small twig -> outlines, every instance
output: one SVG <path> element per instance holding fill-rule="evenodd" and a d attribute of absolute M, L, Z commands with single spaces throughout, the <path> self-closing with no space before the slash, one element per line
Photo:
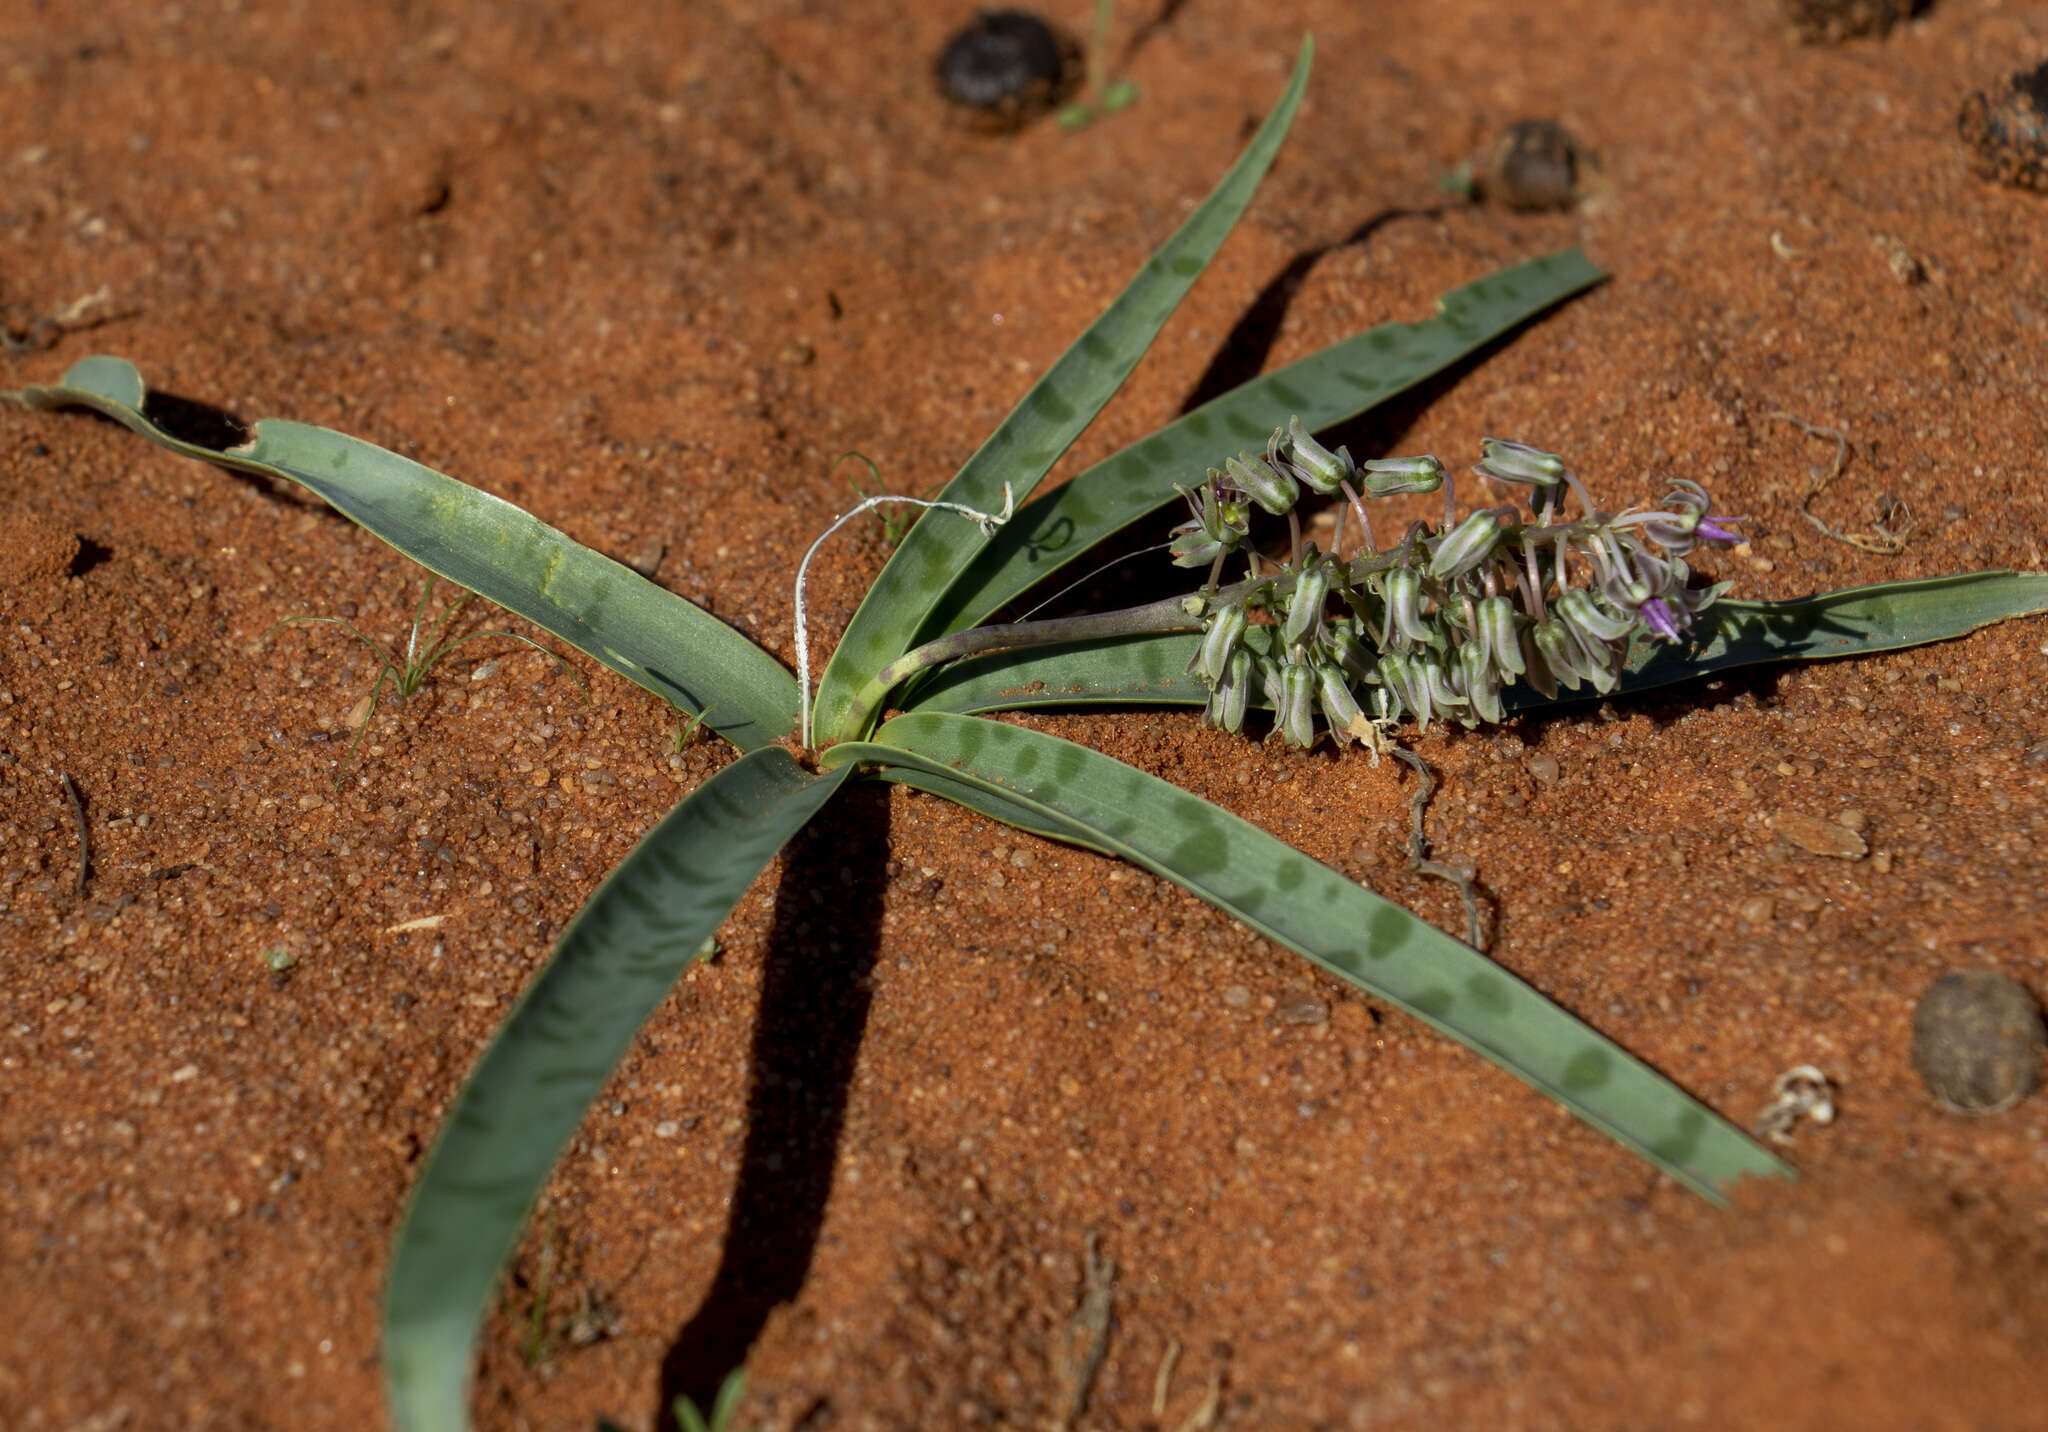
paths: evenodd
<path fill-rule="evenodd" d="M 1774 411 L 1766 416 L 1794 425 L 1810 436 L 1832 437 L 1838 446 L 1831 469 L 1811 485 L 1799 501 L 1799 511 L 1815 529 L 1828 538 L 1876 555 L 1897 555 L 1904 550 L 1914 525 L 1905 504 L 1897 503 L 1871 525 L 1872 536 L 1850 533 L 1832 526 L 1812 511 L 1810 505 L 1845 469 L 1848 446 L 1845 436 L 1839 430 L 1811 425 L 1785 411 Z M 1886 525 L 1886 520 L 1899 513 L 1906 513 L 1906 524 L 1895 531 Z"/>
<path fill-rule="evenodd" d="M 1067 1411 L 1057 1427 L 1071 1428 L 1083 1413 L 1105 1357 L 1112 1316 L 1112 1305 L 1116 1267 L 1114 1261 L 1101 1257 L 1096 1232 L 1087 1232 L 1084 1247 L 1083 1293 L 1080 1304 L 1068 1324 L 1063 1359 L 1071 1387 Z"/>
<path fill-rule="evenodd" d="M 1484 951 L 1483 927 L 1471 869 L 1429 859 L 1430 846 L 1424 827 L 1425 810 L 1436 785 L 1435 777 L 1425 761 L 1410 749 L 1389 743 L 1391 753 L 1415 770 L 1420 778 L 1420 785 L 1411 800 L 1412 822 L 1409 844 L 1410 866 L 1416 873 L 1444 880 L 1457 888 L 1466 914 L 1469 944 L 1476 949 Z"/>
<path fill-rule="evenodd" d="M 1161 1417 L 1165 1415 L 1172 1377 L 1182 1350 L 1177 1339 L 1170 1337 L 1155 1376 L 1152 1404 L 1153 1417 Z"/>
<path fill-rule="evenodd" d="M 1204 1399 L 1180 1426 L 1177 1432 L 1205 1432 L 1215 1426 L 1221 1407 L 1222 1373 L 1220 1369 L 1212 1372 L 1207 1393 Z"/>
<path fill-rule="evenodd" d="M 90 858 L 88 823 L 81 795 L 75 783 L 68 773 L 60 772 L 59 776 L 62 787 L 68 799 L 76 821 L 79 846 L 79 864 L 76 888 L 78 898 L 82 901 L 86 898 Z"/>
<path fill-rule="evenodd" d="M 80 319 L 93 307 L 108 302 L 111 296 L 110 288 L 103 286 L 96 291 L 75 300 L 55 314 L 39 318 L 30 326 L 26 337 L 18 339 L 5 329 L 0 327 L 0 342 L 11 355 L 44 349 L 43 337 L 48 333 L 60 335 L 78 325 Z"/>

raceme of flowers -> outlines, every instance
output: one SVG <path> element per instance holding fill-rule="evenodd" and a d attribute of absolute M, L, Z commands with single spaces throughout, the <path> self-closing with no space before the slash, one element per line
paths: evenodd
<path fill-rule="evenodd" d="M 1715 514 L 1702 486 L 1675 478 L 1657 510 L 1600 511 L 1561 457 L 1518 442 L 1486 437 L 1474 473 L 1528 490 L 1528 518 L 1511 502 L 1456 518 L 1452 480 L 1433 455 L 1354 463 L 1347 451 L 1322 448 L 1296 419 L 1274 433 L 1263 456 L 1240 453 L 1194 488 L 1179 487 L 1192 513 L 1169 544 L 1176 565 L 1209 569 L 1205 587 L 1183 605 L 1203 620 L 1203 642 L 1190 668 L 1212 689 L 1204 719 L 1227 732 L 1241 731 L 1251 693 L 1261 690 L 1276 713 L 1275 733 L 1290 746 L 1310 747 L 1325 728 L 1337 741 L 1377 741 L 1377 727 L 1412 716 L 1425 730 L 1433 718 L 1474 726 L 1504 720 L 1503 689 L 1522 679 L 1548 697 L 1562 688 L 1612 691 L 1637 633 L 1676 643 L 1729 584 L 1697 585 L 1684 558 L 1702 543 L 1733 543 L 1740 518 Z M 1303 489 L 1342 499 L 1334 548 L 1341 548 L 1345 523 L 1354 514 L 1366 534 L 1362 551 L 1347 563 L 1303 541 L 1295 508 Z M 1393 546 L 1378 548 L 1366 504 L 1371 498 L 1442 490 L 1446 508 L 1440 529 L 1418 521 Z M 1292 539 L 1284 566 L 1262 560 L 1249 541 L 1252 509 L 1287 518 Z M 1251 575 L 1231 587 L 1218 586 L 1232 552 L 1246 556 Z M 1271 641 L 1251 644 L 1246 635 L 1261 624 L 1276 629 Z"/>

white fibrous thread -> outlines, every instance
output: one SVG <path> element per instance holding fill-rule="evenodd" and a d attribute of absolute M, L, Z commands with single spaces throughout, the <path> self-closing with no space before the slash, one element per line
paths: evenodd
<path fill-rule="evenodd" d="M 807 751 L 811 746 L 812 712 L 813 700 L 809 675 L 808 638 L 804 586 L 811 561 L 825 541 L 852 519 L 878 506 L 889 503 L 907 504 L 926 509 L 942 509 L 957 513 L 975 522 L 985 537 L 991 536 L 1015 514 L 1012 486 L 1006 482 L 1003 487 L 1004 504 L 1000 513 L 987 513 L 955 502 L 923 499 L 904 495 L 884 494 L 868 497 L 837 518 L 811 545 L 799 565 L 794 592 L 794 632 L 801 699 L 801 741 Z"/>

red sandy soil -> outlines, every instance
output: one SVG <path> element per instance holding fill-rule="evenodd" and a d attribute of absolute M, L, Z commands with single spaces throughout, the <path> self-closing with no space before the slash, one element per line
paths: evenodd
<path fill-rule="evenodd" d="M 1804 48 L 1772 5 L 1205 0 L 1123 8 L 1112 53 L 1144 97 L 1103 124 L 992 137 L 948 119 L 928 64 L 968 6 L 777 1 L 356 6 L 109 1 L 0 10 L 0 312 L 14 333 L 104 287 L 94 327 L 0 359 L 4 385 L 49 381 L 87 351 L 123 352 L 168 392 L 349 430 L 487 487 L 621 558 L 661 544 L 659 578 L 790 659 L 789 579 L 802 548 L 850 496 L 830 460 L 859 447 L 901 492 L 944 478 L 1218 177 L 1280 88 L 1304 29 L 1320 44 L 1310 99 L 1254 210 L 1063 475 L 1171 419 L 1207 373 L 1281 364 L 1517 259 L 1581 243 L 1615 279 L 1352 437 L 1355 450 L 1471 454 L 1485 432 L 1559 447 L 1618 505 L 1688 476 L 1752 519 L 1753 542 L 1719 564 L 1749 597 L 1999 565 L 2043 567 L 2048 200 L 1976 178 L 1954 131 L 1963 95 L 2048 56 L 2048 10 L 1994 0 L 1945 0 L 1887 39 Z M 484 1428 L 640 1428 L 744 1358 L 747 1427 L 826 1428 L 2048 1427 L 2048 1099 L 1981 1121 L 1941 1113 L 1907 1064 L 1910 1011 L 1942 970 L 1995 967 L 2042 991 L 2048 709 L 2038 620 L 1928 650 L 1755 677 L 1414 743 L 1444 777 L 1430 833 L 1497 897 L 1496 958 L 1741 1122 L 1784 1069 L 1814 1062 L 1839 1085 L 1840 1119 L 1795 1135 L 1800 1178 L 1716 1211 L 1503 1075 L 1153 878 L 903 791 L 861 795 L 778 864 L 647 1028 L 565 1158 L 486 1330 L 476 1402 Z M 674 757 L 661 704 L 600 671 L 589 696 L 526 649 L 471 644 L 406 705 L 383 708 L 338 789 L 339 759 L 372 663 L 333 627 L 267 628 L 309 611 L 402 637 L 421 573 L 311 501 L 163 455 L 105 423 L 0 408 L 0 1424 L 9 1429 L 379 1426 L 376 1298 L 400 1204 L 457 1083 L 569 917 L 641 831 L 728 758 L 707 740 Z M 1408 776 L 1392 763 L 1258 746 L 1161 712 L 1032 718 L 1213 798 L 1454 930 L 1456 897 L 1404 865 Z M 1526 215 L 1452 201 L 1436 178 L 1528 115 L 1559 118 L 1603 158 L 1604 193 L 1574 213 Z M 1911 507 L 1906 550 L 1880 557 L 1822 537 L 1798 506 L 1835 451 L 1774 413 L 1846 432 L 1853 460 L 1814 510 L 1858 532 L 1888 498 Z M 813 585 L 820 655 L 887 553 L 864 523 L 822 556 Z M 1842 862 L 1785 845 L 1769 818 L 1857 811 L 1872 855 Z M 1115 1268 L 1103 1360 L 1078 1416 L 1090 1240 Z M 94 863 L 83 899 L 63 771 L 86 799 Z"/>

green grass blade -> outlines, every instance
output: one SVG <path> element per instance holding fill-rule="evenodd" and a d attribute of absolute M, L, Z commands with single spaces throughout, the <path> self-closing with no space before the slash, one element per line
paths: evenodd
<path fill-rule="evenodd" d="M 1204 202 L 1084 333 L 1048 370 L 946 486 L 939 498 L 987 513 L 1001 510 L 1005 483 L 1021 502 L 1119 388 L 1240 217 L 1282 142 L 1304 92 L 1312 60 L 1313 43 L 1305 39 L 1289 86 L 1240 158 Z M 820 680 L 814 727 L 822 743 L 862 734 L 841 729 L 857 691 L 886 663 L 908 650 L 931 609 L 987 539 L 971 521 L 955 513 L 931 512 L 916 524 L 889 560 L 853 617 Z"/>
<path fill-rule="evenodd" d="M 502 1266 L 556 1158 L 635 1034 L 768 862 L 846 780 L 849 770 L 814 778 L 779 746 L 745 755 L 706 782 L 649 832 L 576 915 L 550 960 L 509 1015 L 453 1103 L 413 1195 L 395 1247 L 385 1301 L 384 1343 L 389 1400 L 400 1432 L 449 1432 L 466 1426 L 466 1392 L 473 1341 Z"/>
<path fill-rule="evenodd" d="M 1261 450 L 1275 427 L 1297 414 L 1312 432 L 1348 420 L 1411 387 L 1606 277 L 1578 249 L 1571 249 L 1503 269 L 1442 296 L 1437 316 L 1421 322 L 1383 324 L 1231 390 L 1094 466 L 1027 506 L 978 552 L 968 569 L 947 591 L 916 638 L 920 641 L 975 625 L 1118 530 L 1178 498 L 1171 483 L 1195 484 L 1206 469 L 1241 449 Z"/>
<path fill-rule="evenodd" d="M 249 443 L 224 451 L 184 442 L 149 420 L 144 382 L 132 363 L 103 355 L 81 360 L 53 387 L 26 389 L 24 400 L 39 408 L 90 407 L 182 456 L 301 484 L 406 556 L 439 575 L 542 627 L 596 660 L 710 725 L 743 750 L 758 749 L 788 734 L 796 725 L 797 697 L 794 679 L 774 658 L 704 610 L 546 525 L 519 507 L 369 443 L 323 428 L 274 419 L 257 422 Z"/>
<path fill-rule="evenodd" d="M 1031 730 L 969 717 L 919 714 L 896 717 L 879 728 L 872 742 L 834 749 L 827 758 L 914 765 L 984 787 L 1004 800 L 1092 830 L 1100 843 L 1177 884 L 1379 999 L 1391 1002 L 1518 1077 L 1716 1203 L 1743 1176 L 1790 1176 L 1784 1164 L 1669 1081 L 1476 951 L 1217 806 L 1103 754 Z"/>
<path fill-rule="evenodd" d="M 1617 694 L 1641 691 L 1744 666 L 1864 655 L 1957 638 L 1999 621 L 2048 611 L 2048 574 L 1987 571 L 1850 588 L 1782 602 L 1720 601 L 1699 618 L 1700 644 L 1680 648 L 1647 639 L 1637 642 Z M 1162 633 L 1052 647 L 1020 649 L 970 658 L 943 668 L 912 689 L 905 702 L 908 710 L 956 713 L 1105 704 L 1204 705 L 1209 692 L 1185 671 L 1201 639 L 1197 633 Z M 1523 683 L 1504 693 L 1509 710 L 1526 711 L 1597 698 L 1589 690 L 1548 700 Z M 1255 628 L 1246 641 L 1263 652 L 1271 633 Z"/>

